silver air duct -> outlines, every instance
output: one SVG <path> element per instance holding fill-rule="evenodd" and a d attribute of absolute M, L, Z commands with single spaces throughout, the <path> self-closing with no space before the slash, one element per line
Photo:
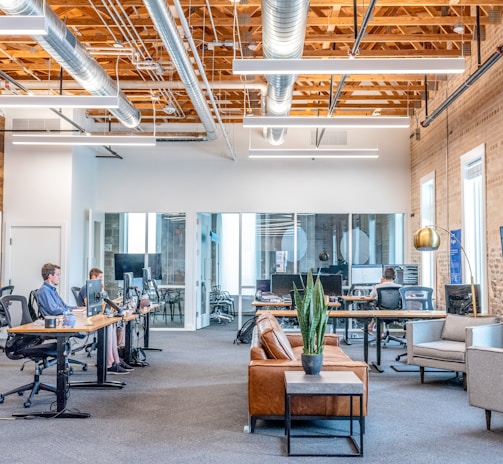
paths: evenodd
<path fill-rule="evenodd" d="M 179 33 L 175 22 L 164 0 L 144 0 L 145 5 L 157 31 L 175 66 L 189 96 L 202 123 L 205 128 L 209 140 L 214 140 L 217 138 L 216 125 L 213 119 L 211 111 L 201 90 L 199 82 L 192 66 L 188 55 L 184 47 L 183 41 Z"/>
<path fill-rule="evenodd" d="M 303 51 L 309 6 L 309 0 L 262 0 L 262 7 L 263 51 L 264 59 L 301 59 Z M 266 112 L 267 116 L 288 116 L 290 112 L 294 84 L 297 77 L 296 75 L 267 75 L 268 88 Z M 286 128 L 267 128 L 267 140 L 274 145 L 283 144 L 286 133 Z"/>
<path fill-rule="evenodd" d="M 47 51 L 79 84 L 91 94 L 101 96 L 119 96 L 119 107 L 108 110 L 115 116 L 127 127 L 132 128 L 136 127 L 140 124 L 141 116 L 140 112 L 117 86 L 95 59 L 91 56 L 50 7 L 40 0 L 0 0 L 0 8 L 8 15 L 31 16 L 40 16 L 45 14 L 48 31 L 48 35 L 37 35 L 33 37 L 41 47 Z"/>

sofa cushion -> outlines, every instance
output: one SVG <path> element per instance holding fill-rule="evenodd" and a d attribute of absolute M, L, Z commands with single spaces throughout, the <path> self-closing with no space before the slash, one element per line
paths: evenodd
<path fill-rule="evenodd" d="M 263 314 L 256 320 L 256 327 L 261 344 L 269 359 L 279 359 L 296 360 L 296 358 L 289 341 L 286 335 L 275 317 L 269 314 Z"/>
<path fill-rule="evenodd" d="M 412 346 L 413 357 L 421 357 L 443 361 L 465 363 L 465 346 L 464 342 L 448 340 L 441 341 L 437 341 L 424 343 Z"/>
<path fill-rule="evenodd" d="M 464 316 L 448 314 L 445 320 L 442 331 L 441 338 L 445 340 L 450 340 L 464 342 L 466 338 L 466 328 L 470 326 L 474 326 L 498 323 L 499 319 L 496 317 L 480 317 L 476 318 L 468 316 Z"/>

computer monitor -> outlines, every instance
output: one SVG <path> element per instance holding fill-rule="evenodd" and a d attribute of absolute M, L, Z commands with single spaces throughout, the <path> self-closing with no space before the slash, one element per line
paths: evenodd
<path fill-rule="evenodd" d="M 123 289 L 123 305 L 126 306 L 130 301 L 133 294 L 134 288 L 134 276 L 133 272 L 125 272 L 123 275 L 123 282 L 124 280 Z"/>
<path fill-rule="evenodd" d="M 328 296 L 342 296 L 342 274 L 321 274 L 318 276 L 313 276 L 315 280 L 319 278 L 323 287 L 324 294 Z"/>
<path fill-rule="evenodd" d="M 368 286 L 373 285 L 380 283 L 383 273 L 382 264 L 374 264 L 372 265 L 352 265 L 351 270 L 351 285 L 364 285 Z"/>
<path fill-rule="evenodd" d="M 115 280 L 122 280 L 124 272 L 132 272 L 135 278 L 143 278 L 143 269 L 145 266 L 145 254 L 141 253 L 116 253 L 114 256 Z M 151 268 L 151 274 L 155 280 L 162 280 L 162 253 L 149 253 L 147 259 L 147 266 Z"/>
<path fill-rule="evenodd" d="M 472 290 L 470 284 L 447 284 L 445 287 L 445 297 L 447 313 L 465 315 L 473 314 L 472 299 Z M 480 284 L 474 284 L 476 301 L 477 313 L 481 313 L 480 300 Z"/>
<path fill-rule="evenodd" d="M 395 283 L 402 285 L 418 285 L 419 281 L 418 274 L 418 264 L 382 264 L 383 274 L 386 268 L 393 268 L 395 271 Z"/>
<path fill-rule="evenodd" d="M 152 268 L 148 267 L 142 269 L 143 274 L 142 279 L 142 286 L 143 292 L 144 294 L 149 292 L 151 285 L 150 285 L 152 280 L 151 269 Z"/>
<path fill-rule="evenodd" d="M 86 281 L 86 302 L 87 316 L 90 317 L 101 313 L 103 308 L 103 302 L 102 279 L 92 279 Z"/>
<path fill-rule="evenodd" d="M 266 292 L 270 292 L 271 290 L 271 283 L 270 279 L 257 279 L 256 282 L 256 289 L 257 291 Z"/>
<path fill-rule="evenodd" d="M 300 274 L 279 273 L 275 273 L 271 275 L 271 292 L 277 295 L 282 296 L 289 296 L 292 289 L 293 291 L 293 284 L 295 281 L 295 284 L 298 289 L 302 289 L 304 286 L 302 282 L 302 278 Z"/>

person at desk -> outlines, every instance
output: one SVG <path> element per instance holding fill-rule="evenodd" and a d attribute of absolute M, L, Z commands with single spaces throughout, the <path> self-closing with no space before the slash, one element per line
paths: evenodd
<path fill-rule="evenodd" d="M 384 273 L 379 284 L 374 285 L 369 295 L 373 300 L 377 300 L 378 294 L 377 289 L 385 287 L 401 287 L 401 285 L 394 282 L 396 277 L 395 270 L 391 267 L 389 267 L 384 270 Z M 371 332 L 374 330 L 375 324 L 375 320 L 372 320 L 368 327 L 368 331 Z"/>
<path fill-rule="evenodd" d="M 117 324 L 112 324 L 108 326 L 107 347 L 107 372 L 114 374 L 126 374 L 135 369 L 120 358 L 118 351 L 118 334 L 122 334 L 122 338 L 124 338 L 124 327 L 117 328 Z M 92 280 L 99 279 L 103 280 L 103 270 L 96 268 L 92 268 L 89 272 L 89 279 Z M 85 284 L 80 290 L 78 296 L 78 304 L 84 306 L 86 305 L 87 293 L 87 287 Z"/>

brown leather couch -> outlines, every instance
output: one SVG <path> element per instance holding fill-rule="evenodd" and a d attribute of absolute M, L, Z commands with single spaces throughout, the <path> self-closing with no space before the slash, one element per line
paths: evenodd
<path fill-rule="evenodd" d="M 251 358 L 248 369 L 248 393 L 250 432 L 254 432 L 257 419 L 280 420 L 284 419 L 285 403 L 284 371 L 289 370 L 302 370 L 301 355 L 303 348 L 301 333 L 285 333 L 274 316 L 267 314 L 262 314 L 257 320 L 253 335 L 250 353 Z M 325 339 L 324 358 L 322 371 L 353 371 L 362 381 L 364 386 L 363 407 L 363 415 L 367 416 L 368 366 L 365 362 L 351 360 L 348 356 L 339 346 L 339 336 L 334 334 L 326 334 Z M 310 416 L 330 416 L 336 418 L 347 418 L 349 414 L 349 397 L 309 397 L 293 398 L 292 405 L 292 416 L 306 419 Z M 355 397 L 352 402 L 354 415 L 359 414 L 359 404 Z"/>

